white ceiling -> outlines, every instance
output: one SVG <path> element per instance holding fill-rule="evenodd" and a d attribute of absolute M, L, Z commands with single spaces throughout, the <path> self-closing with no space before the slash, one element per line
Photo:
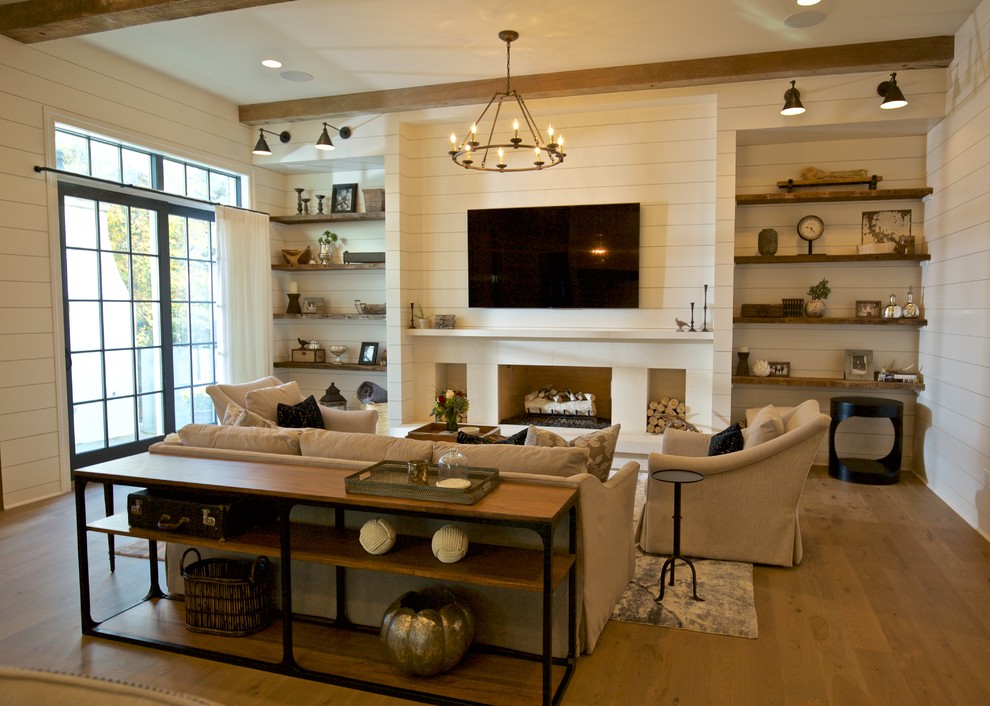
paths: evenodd
<path fill-rule="evenodd" d="M 83 40 L 223 97 L 239 105 L 364 92 L 505 76 L 505 46 L 496 36 L 501 29 L 517 30 L 521 36 L 512 46 L 512 75 L 519 75 L 952 34 L 968 19 L 980 0 L 825 0 L 810 9 L 797 6 L 795 0 L 569 0 L 481 0 L 475 3 L 446 0 L 297 0 L 273 5 L 115 30 L 87 36 Z M 280 76 L 285 71 L 310 73 L 312 80 L 300 83 Z M 282 60 L 282 69 L 265 69 L 259 62 L 268 56 Z M 813 26 L 793 27 L 815 18 L 822 20 Z"/>

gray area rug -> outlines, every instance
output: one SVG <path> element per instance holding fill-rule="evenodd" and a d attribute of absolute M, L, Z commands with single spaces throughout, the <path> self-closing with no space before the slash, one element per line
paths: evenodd
<path fill-rule="evenodd" d="M 147 540 L 139 540 L 131 542 L 122 541 L 119 537 L 115 542 L 114 555 L 121 556 L 147 559 L 149 556 L 149 544 Z M 165 561 L 165 548 L 166 544 L 163 542 L 158 542 L 157 546 L 158 550 L 158 561 Z"/>
<path fill-rule="evenodd" d="M 690 568 L 680 562 L 676 566 L 674 586 L 667 585 L 662 603 L 654 602 L 659 593 L 660 572 L 666 557 L 645 554 L 637 548 L 636 567 L 634 577 L 616 605 L 610 618 L 614 620 L 755 639 L 758 635 L 758 625 L 755 607 L 752 565 L 746 563 L 698 559 L 693 561 L 698 574 L 698 594 L 704 601 L 695 601 L 692 596 Z M 637 522 L 645 500 L 645 484 L 649 475 L 641 473 L 638 480 L 633 523 Z"/>

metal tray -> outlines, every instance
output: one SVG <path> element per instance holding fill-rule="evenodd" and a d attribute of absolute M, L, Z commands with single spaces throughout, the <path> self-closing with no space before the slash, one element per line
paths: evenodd
<path fill-rule="evenodd" d="M 402 498 L 428 500 L 461 504 L 474 504 L 497 486 L 499 482 L 499 471 L 493 468 L 466 467 L 468 479 L 472 484 L 467 488 L 461 489 L 437 487 L 438 469 L 435 464 L 428 464 L 428 485 L 412 484 L 408 480 L 408 467 L 405 461 L 382 461 L 345 478 L 345 490 L 350 493 Z"/>

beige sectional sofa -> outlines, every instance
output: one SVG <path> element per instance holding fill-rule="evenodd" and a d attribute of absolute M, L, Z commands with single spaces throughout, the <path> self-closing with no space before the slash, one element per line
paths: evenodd
<path fill-rule="evenodd" d="M 570 486 L 578 489 L 578 649 L 591 653 L 616 603 L 632 577 L 634 568 L 633 507 L 639 464 L 627 463 L 604 482 L 588 472 L 589 453 L 587 448 L 458 444 L 458 448 L 473 466 L 498 468 L 502 479 L 516 482 Z M 315 474 L 321 467 L 360 470 L 380 460 L 424 460 L 435 463 L 451 444 L 371 434 L 308 429 L 266 429 L 193 424 L 151 447 L 151 453 L 197 458 L 221 458 L 312 466 Z M 471 603 L 477 621 L 476 640 L 482 643 L 534 653 L 541 652 L 541 595 L 532 593 L 464 584 L 451 586 Z M 377 626 L 387 605 L 404 592 L 436 583 L 403 575 L 347 570 L 347 617 L 354 623 Z M 299 562 L 293 566 L 293 606 L 297 613 L 335 617 L 333 567 Z M 460 525 L 472 542 L 518 546 L 542 546 L 534 532 L 466 523 Z M 554 595 L 554 654 L 566 654 L 566 581 Z M 167 587 L 172 594 L 184 591 L 178 563 L 186 545 L 178 542 L 167 547 Z M 413 518 L 391 517 L 399 533 L 430 537 L 443 523 Z M 292 521 L 331 524 L 332 512 L 324 508 L 296 506 Z M 373 516 L 348 512 L 347 526 L 357 528 Z M 557 532 L 556 545 L 566 548 L 567 528 Z M 204 550 L 204 558 L 217 553 Z"/>

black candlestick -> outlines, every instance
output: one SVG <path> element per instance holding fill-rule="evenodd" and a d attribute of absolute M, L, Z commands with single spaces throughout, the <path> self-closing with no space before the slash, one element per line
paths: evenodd
<path fill-rule="evenodd" d="M 704 305 L 703 310 L 704 314 L 703 321 L 703 328 L 700 330 L 703 332 L 709 332 L 707 325 L 707 294 L 708 286 L 706 283 L 704 286 Z"/>
<path fill-rule="evenodd" d="M 689 332 L 696 332 L 694 324 L 694 312 L 695 302 L 690 302 L 691 310 L 691 318 Z"/>

